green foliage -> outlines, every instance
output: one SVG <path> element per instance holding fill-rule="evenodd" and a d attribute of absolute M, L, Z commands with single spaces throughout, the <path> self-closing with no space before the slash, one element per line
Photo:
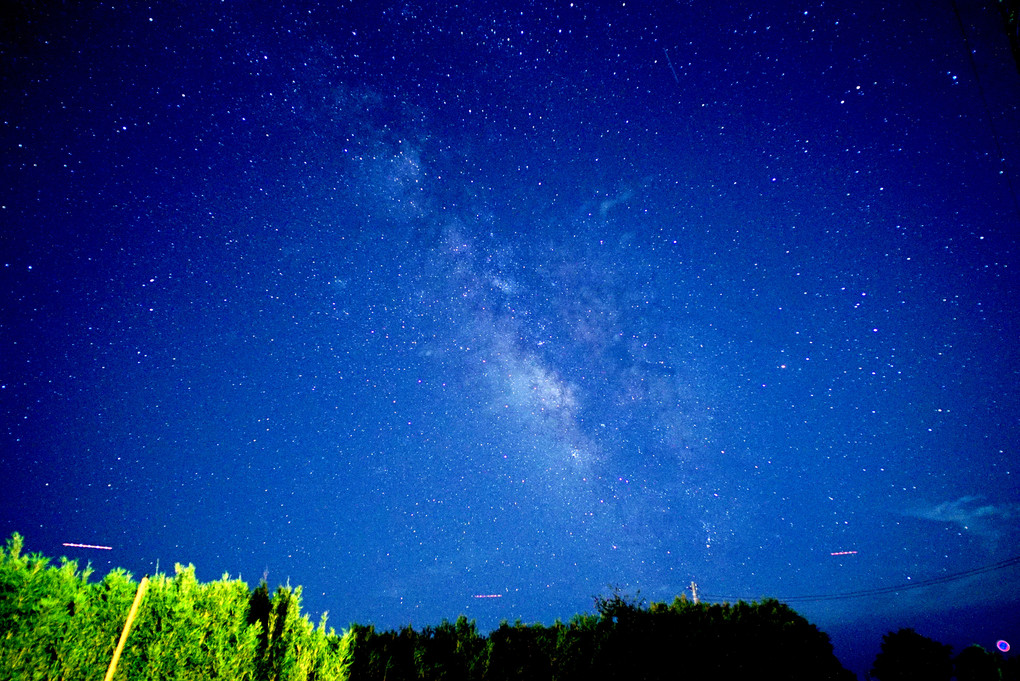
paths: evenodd
<path fill-rule="evenodd" d="M 75 562 L 63 560 L 60 567 L 49 566 L 49 559 L 38 554 L 22 555 L 23 539 L 15 533 L 8 542 L 6 551 L 0 551 L 0 669 L 6 678 L 65 679 L 86 679 L 88 666 L 98 665 L 105 669 L 116 643 L 116 636 L 107 636 L 94 627 L 81 627 L 82 622 L 103 622 L 110 612 L 108 605 L 126 599 L 125 616 L 134 592 L 122 572 L 113 572 L 99 584 L 88 586 L 89 569 L 79 572 Z"/>
<path fill-rule="evenodd" d="M 326 630 L 325 615 L 317 628 L 300 615 L 300 589 L 280 588 L 270 600 L 264 584 L 253 593 L 244 582 L 227 577 L 205 584 L 197 582 L 194 566 L 176 566 L 173 578 L 159 573 L 152 578 L 129 636 L 114 679 L 277 681 L 348 681 L 353 637 Z M 89 583 L 90 569 L 79 571 L 76 562 L 64 560 L 55 568 L 40 554 L 23 555 L 23 538 L 15 533 L 0 552 L 0 679 L 90 681 L 103 678 L 138 586 L 124 570 L 114 570 L 98 583 Z M 264 605 L 256 595 L 261 593 L 266 596 Z"/>
<path fill-rule="evenodd" d="M 199 583 L 193 566 L 175 566 L 174 576 L 159 574 L 151 578 L 115 676 L 116 680 L 345 681 L 588 681 L 775 677 L 790 681 L 845 681 L 854 677 L 836 661 L 828 636 L 777 600 L 715 604 L 694 603 L 684 598 L 648 605 L 617 590 L 595 600 L 595 611 L 547 626 L 503 623 L 486 637 L 478 633 L 475 622 L 462 616 L 421 630 L 376 631 L 374 627 L 355 624 L 340 635 L 327 627 L 325 614 L 316 627 L 300 612 L 301 588 L 279 587 L 273 593 L 264 580 L 254 589 L 225 575 L 218 581 Z M 23 538 L 15 533 L 0 550 L 0 679 L 91 681 L 104 675 L 138 586 L 130 574 L 118 569 L 90 584 L 91 571 L 63 558 L 57 565 L 41 554 L 25 554 Z M 881 681 L 951 679 L 954 667 L 950 648 L 906 629 L 886 635 L 871 674 Z M 955 674 L 960 681 L 1020 681 L 1020 664 L 974 645 L 955 657 Z"/>

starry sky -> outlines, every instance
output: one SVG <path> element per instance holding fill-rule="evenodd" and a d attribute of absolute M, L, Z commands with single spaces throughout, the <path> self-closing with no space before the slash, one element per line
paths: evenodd
<path fill-rule="evenodd" d="M 1020 637 L 1019 531 L 1017 249 L 1020 220 L 1020 82 L 994 2 L 817 2 L 480 2 L 24 3 L 0 27 L 3 155 L 0 206 L 0 532 L 25 534 L 28 549 L 141 574 L 193 562 L 202 580 L 230 575 L 304 586 L 303 607 L 314 618 L 328 609 L 333 625 L 422 626 L 465 613 L 487 632 L 503 619 L 548 622 L 587 610 L 612 585 L 648 600 L 670 600 L 694 582 L 706 600 L 779 596 L 832 635 L 840 659 L 858 672 L 871 662 L 884 632 L 906 626 L 956 646 Z M 112 546 L 110 551 L 67 548 L 64 541 Z"/>

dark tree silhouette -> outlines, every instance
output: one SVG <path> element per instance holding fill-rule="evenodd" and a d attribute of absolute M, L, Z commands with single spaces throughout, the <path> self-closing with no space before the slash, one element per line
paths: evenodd
<path fill-rule="evenodd" d="M 998 681 L 1001 677 L 998 658 L 993 654 L 976 644 L 967 647 L 958 654 L 954 660 L 955 672 L 957 681 Z"/>
<path fill-rule="evenodd" d="M 942 644 L 917 633 L 913 629 L 907 628 L 883 636 L 881 651 L 876 657 L 870 674 L 881 681 L 950 681 L 953 674 L 953 667 L 950 646 Z"/>
<path fill-rule="evenodd" d="M 460 615 L 453 625 L 445 619 L 438 627 L 425 627 L 418 640 L 418 646 L 415 654 L 420 676 L 431 681 L 478 681 L 481 677 L 484 662 L 481 658 L 486 646 L 484 639 L 478 634 L 474 620 L 468 621 L 465 615 Z"/>
<path fill-rule="evenodd" d="M 556 641 L 554 632 L 539 624 L 527 626 L 518 621 L 512 626 L 505 621 L 489 635 L 489 657 L 487 663 L 485 678 L 492 681 L 513 681 L 519 679 L 527 679 L 535 681 L 550 681 L 553 677 L 553 651 Z"/>
<path fill-rule="evenodd" d="M 1007 659 L 1002 660 L 1000 665 L 1002 672 L 1002 681 L 1020 681 L 1020 656 L 1014 656 Z"/>

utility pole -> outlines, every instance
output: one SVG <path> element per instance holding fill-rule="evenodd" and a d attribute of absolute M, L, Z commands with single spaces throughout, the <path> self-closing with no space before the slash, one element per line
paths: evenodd
<path fill-rule="evenodd" d="M 693 580 L 690 585 L 690 588 L 692 592 L 693 598 L 693 603 L 698 605 L 699 601 L 697 585 Z"/>

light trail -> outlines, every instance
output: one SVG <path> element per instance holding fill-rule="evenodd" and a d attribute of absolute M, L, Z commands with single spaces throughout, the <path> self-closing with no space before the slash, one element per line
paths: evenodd
<path fill-rule="evenodd" d="M 474 598 L 501 598 L 503 594 L 478 594 L 471 596 Z"/>
<path fill-rule="evenodd" d="M 667 61 L 667 63 L 676 83 L 679 84 L 680 82 L 676 71 L 672 63 L 667 50 L 663 48 Z"/>
<path fill-rule="evenodd" d="M 850 551 L 831 552 L 830 555 L 833 556 L 851 555 L 856 554 L 859 552 L 855 550 Z"/>
<path fill-rule="evenodd" d="M 68 547 L 91 549 L 106 550 L 111 550 L 114 548 L 110 546 L 95 545 L 79 543 L 68 543 L 66 542 L 61 545 Z"/>

